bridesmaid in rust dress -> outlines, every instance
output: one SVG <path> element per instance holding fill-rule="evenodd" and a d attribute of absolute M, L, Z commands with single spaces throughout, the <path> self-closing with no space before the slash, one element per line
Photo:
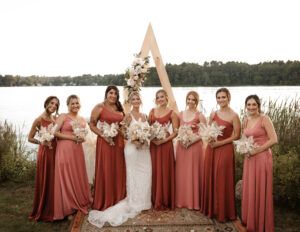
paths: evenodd
<path fill-rule="evenodd" d="M 55 164 L 55 174 L 54 215 L 54 219 L 57 220 L 64 219 L 64 217 L 71 215 L 77 211 L 81 211 L 83 214 L 87 214 L 92 201 L 86 169 L 82 143 L 84 140 L 84 135 L 75 134 L 74 128 L 74 122 L 77 129 L 86 127 L 86 122 L 83 117 L 79 116 L 79 111 L 81 107 L 79 97 L 75 95 L 70 95 L 67 99 L 68 113 L 64 114 L 61 114 L 57 120 L 57 131 L 55 134 L 58 139 L 56 151 Z"/>
<path fill-rule="evenodd" d="M 36 128 L 47 127 L 51 124 L 55 123 L 55 119 L 54 113 L 58 114 L 59 104 L 59 99 L 54 96 L 50 96 L 45 100 L 44 105 L 45 110 L 33 123 L 28 137 L 28 141 L 35 144 L 40 144 L 38 149 L 36 174 L 34 199 L 32 212 L 29 218 L 36 221 L 40 220 L 45 221 L 53 221 L 54 189 L 54 178 L 55 156 L 56 140 L 54 139 L 49 143 L 45 143 L 41 144 L 38 140 L 34 138 L 36 133 Z"/>
<path fill-rule="evenodd" d="M 115 204 L 126 197 L 126 173 L 124 153 L 124 140 L 122 134 L 120 133 L 114 138 L 112 143 L 111 139 L 104 137 L 101 130 L 97 126 L 98 121 L 105 122 L 109 124 L 114 123 L 120 123 L 124 117 L 123 107 L 119 101 L 119 89 L 115 86 L 108 86 L 105 92 L 105 98 L 104 102 L 97 104 L 91 112 L 90 127 L 93 132 L 98 135 L 96 147 L 95 177 L 94 186 L 94 200 L 92 208 L 96 210 L 103 210 Z"/>
<path fill-rule="evenodd" d="M 241 210 L 242 214 L 242 221 L 249 232 L 274 232 L 273 192 L 273 168 L 272 153 L 270 149 L 271 146 L 277 143 L 277 136 L 272 122 L 268 116 L 262 115 L 260 108 L 261 104 L 257 95 L 249 95 L 245 101 L 245 105 L 248 115 L 243 122 L 243 134 L 248 137 L 253 135 L 254 142 L 259 146 L 252 151 L 244 161 L 243 176 L 243 181 L 242 206 Z"/>
<path fill-rule="evenodd" d="M 198 134 L 199 124 L 201 123 L 206 124 L 206 120 L 203 114 L 197 110 L 197 106 L 199 102 L 199 97 L 198 93 L 194 91 L 190 91 L 186 97 L 186 110 L 181 112 L 179 116 L 180 120 L 180 126 L 187 125 L 191 127 L 194 133 L 194 140 L 187 145 L 177 144 L 176 155 L 176 206 L 180 208 L 186 208 L 200 210 L 200 201 L 199 197 L 201 192 L 202 183 L 204 155 L 202 140 Z"/>
<path fill-rule="evenodd" d="M 150 125 L 157 121 L 159 123 L 163 125 L 170 123 L 172 123 L 173 133 L 168 135 L 165 139 L 159 140 L 152 140 L 150 145 L 150 149 L 152 164 L 152 202 L 153 208 L 157 210 L 168 209 L 175 209 L 175 166 L 174 151 L 172 139 L 176 137 L 179 123 L 178 118 L 175 112 L 167 107 L 168 102 L 168 98 L 167 94 L 165 90 L 161 89 L 156 92 L 156 100 L 157 108 L 151 110 L 149 116 L 149 121 Z"/>
<path fill-rule="evenodd" d="M 234 190 L 234 156 L 233 141 L 239 139 L 241 127 L 238 115 L 229 107 L 230 97 L 230 93 L 228 89 L 224 88 L 217 89 L 216 96 L 217 102 L 220 107 L 220 109 L 211 114 L 209 124 L 214 122 L 219 126 L 225 126 L 222 136 L 218 136 L 217 140 L 211 140 L 207 146 L 205 154 L 204 167 L 203 190 L 201 196 L 201 212 L 210 217 L 215 217 L 218 221 L 223 222 L 236 219 L 235 199 Z"/>

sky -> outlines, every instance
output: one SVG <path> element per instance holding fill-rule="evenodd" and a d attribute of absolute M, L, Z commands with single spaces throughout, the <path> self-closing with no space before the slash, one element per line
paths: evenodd
<path fill-rule="evenodd" d="M 151 23 L 164 63 L 179 64 L 183 62 L 190 62 L 202 64 L 206 61 L 215 60 L 225 62 L 231 61 L 246 62 L 250 64 L 255 64 L 260 62 L 278 60 L 300 60 L 300 1 L 295 0 L 170 0 L 36 0 L 0 0 L 0 75 L 8 74 L 26 76 L 32 75 L 47 76 L 73 76 L 85 74 L 121 74 L 132 64 L 133 54 L 139 52 L 149 23 Z"/>

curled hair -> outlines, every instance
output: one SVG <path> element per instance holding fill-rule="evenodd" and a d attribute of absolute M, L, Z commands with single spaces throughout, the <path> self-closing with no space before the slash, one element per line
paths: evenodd
<path fill-rule="evenodd" d="M 108 92 L 113 89 L 114 90 L 115 90 L 117 97 L 116 105 L 117 107 L 117 111 L 122 112 L 124 115 L 124 110 L 122 105 L 119 100 L 120 96 L 119 94 L 119 90 L 116 86 L 112 85 L 108 86 L 107 86 L 105 93 L 105 97 L 104 100 L 108 99 L 107 98 Z"/>
<path fill-rule="evenodd" d="M 47 97 L 44 103 L 44 108 L 47 112 L 48 113 L 49 113 L 47 107 L 50 102 L 54 99 L 55 99 L 59 102 L 57 104 L 56 115 L 58 115 L 58 111 L 59 109 L 60 103 L 59 99 L 55 96 L 51 96 Z"/>
<path fill-rule="evenodd" d="M 222 87 L 224 88 L 219 88 L 216 92 L 216 98 L 218 94 L 218 93 L 223 92 L 225 93 L 229 101 L 231 100 L 231 96 L 230 91 L 226 88 Z"/>
<path fill-rule="evenodd" d="M 68 97 L 66 102 L 68 106 L 69 104 L 72 98 L 73 99 L 77 99 L 79 102 L 80 98 L 76 95 L 73 94 L 69 96 Z"/>
<path fill-rule="evenodd" d="M 155 102 L 156 102 L 157 95 L 160 93 L 163 93 L 165 95 L 167 102 L 169 101 L 167 92 L 163 89 L 160 89 L 156 92 L 155 97 L 156 95 Z"/>
<path fill-rule="evenodd" d="M 247 106 L 247 102 L 251 99 L 255 100 L 256 104 L 257 102 L 258 108 L 258 112 L 261 113 L 261 102 L 259 98 L 256 94 L 252 95 L 248 95 L 250 96 L 246 97 L 245 102 L 245 108 Z"/>
<path fill-rule="evenodd" d="M 199 94 L 195 91 L 189 91 L 186 96 L 186 104 L 187 102 L 188 98 L 191 94 L 195 99 L 195 103 L 197 108 L 199 101 Z"/>

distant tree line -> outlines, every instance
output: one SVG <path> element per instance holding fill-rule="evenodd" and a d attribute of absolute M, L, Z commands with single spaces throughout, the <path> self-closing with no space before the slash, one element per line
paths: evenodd
<path fill-rule="evenodd" d="M 279 61 L 265 62 L 251 65 L 246 63 L 238 62 L 230 62 L 224 63 L 217 61 L 213 61 L 209 62 L 205 62 L 202 66 L 196 63 L 183 63 L 179 65 L 173 64 L 166 64 L 166 69 L 172 86 L 232 86 L 255 85 L 300 85 L 300 61 L 286 61 L 288 62 Z M 30 76 L 26 77 L 9 75 L 0 75 L 0 86 L 71 86 L 116 85 L 121 86 L 125 85 L 124 74 L 94 75 L 87 74 L 73 77 L 67 76 L 48 77 L 40 76 Z M 155 67 L 151 67 L 149 77 L 145 83 L 145 86 L 160 86 L 160 82 Z"/>

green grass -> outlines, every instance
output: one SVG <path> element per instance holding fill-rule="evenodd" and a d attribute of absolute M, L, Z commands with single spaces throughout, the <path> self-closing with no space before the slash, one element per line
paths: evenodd
<path fill-rule="evenodd" d="M 31 221 L 27 218 L 31 212 L 32 208 L 34 192 L 34 181 L 28 181 L 21 183 L 8 182 L 0 183 L 0 231 L 20 231 L 24 232 L 28 231 L 32 232 L 37 231 L 42 232 L 63 231 L 70 231 L 70 221 L 66 220 L 55 222 L 37 222 Z"/>

